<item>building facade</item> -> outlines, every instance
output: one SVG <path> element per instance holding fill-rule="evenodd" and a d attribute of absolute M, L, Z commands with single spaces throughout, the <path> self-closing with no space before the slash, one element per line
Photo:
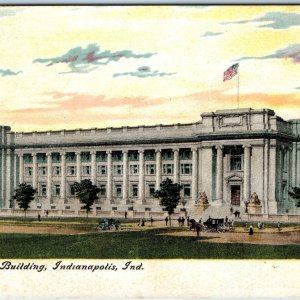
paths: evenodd
<path fill-rule="evenodd" d="M 9 126 L 1 126 L 1 158 L 0 165 L 1 173 L 0 206 L 3 211 L 17 210 L 17 206 L 12 200 L 12 196 L 17 186 L 24 182 L 32 185 L 37 191 L 36 199 L 30 205 L 32 210 L 53 212 L 72 215 L 80 213 L 80 205 L 74 194 L 73 183 L 88 178 L 100 188 L 99 197 L 93 208 L 93 214 L 98 215 L 113 211 L 118 212 L 133 211 L 137 214 L 162 214 L 162 209 L 157 199 L 153 198 L 153 194 L 163 180 L 169 178 L 183 186 L 181 202 L 176 212 L 185 211 L 192 213 L 195 203 L 199 198 L 200 193 L 205 192 L 212 206 L 230 206 L 244 211 L 245 203 L 255 191 L 261 201 L 263 214 L 297 213 L 294 202 L 289 199 L 288 192 L 292 187 L 300 185 L 300 119 L 286 121 L 275 115 L 274 111 L 267 109 L 234 109 L 203 113 L 199 122 L 188 124 L 160 125 L 96 129 L 98 128 L 39 132 L 13 132 Z"/>

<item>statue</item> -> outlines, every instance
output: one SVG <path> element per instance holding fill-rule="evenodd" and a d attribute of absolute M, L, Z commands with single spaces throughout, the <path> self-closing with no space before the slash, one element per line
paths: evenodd
<path fill-rule="evenodd" d="M 250 204 L 259 205 L 262 203 L 260 201 L 257 194 L 256 193 L 255 191 L 251 196 L 249 202 Z"/>
<path fill-rule="evenodd" d="M 207 196 L 205 192 L 204 192 L 200 194 L 200 197 L 197 203 L 205 204 L 209 204 Z"/>

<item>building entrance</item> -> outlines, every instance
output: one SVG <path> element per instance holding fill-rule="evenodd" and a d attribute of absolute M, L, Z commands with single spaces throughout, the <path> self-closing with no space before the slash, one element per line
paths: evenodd
<path fill-rule="evenodd" d="M 231 204 L 235 206 L 240 206 L 240 192 L 241 188 L 240 185 L 235 185 L 231 186 Z"/>

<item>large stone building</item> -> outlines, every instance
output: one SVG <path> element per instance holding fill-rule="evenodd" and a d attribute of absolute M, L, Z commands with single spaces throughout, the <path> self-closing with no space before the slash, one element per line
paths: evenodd
<path fill-rule="evenodd" d="M 3 212 L 15 211 L 18 206 L 11 200 L 15 187 L 24 182 L 31 184 L 38 192 L 35 200 L 31 205 L 32 211 L 46 211 L 69 215 L 80 213 L 79 201 L 75 197 L 72 186 L 74 182 L 89 178 L 100 188 L 99 198 L 93 208 L 93 214 L 98 215 L 113 212 L 133 211 L 138 215 L 163 214 L 157 199 L 152 196 L 155 190 L 159 188 L 162 180 L 169 178 L 182 185 L 182 201 L 178 207 L 177 212 L 187 211 L 191 215 L 201 192 L 205 192 L 212 207 L 222 205 L 245 211 L 245 203 L 253 192 L 257 193 L 262 205 L 262 214 L 269 215 L 288 213 L 293 214 L 297 213 L 294 202 L 289 200 L 288 192 L 292 187 L 300 184 L 300 120 L 286 121 L 275 115 L 274 111 L 267 109 L 234 109 L 203 113 L 199 122 L 188 124 L 160 125 L 97 129 L 99 128 L 36 132 L 14 132 L 7 126 L 1 126 L 1 177 L 0 206 Z"/>

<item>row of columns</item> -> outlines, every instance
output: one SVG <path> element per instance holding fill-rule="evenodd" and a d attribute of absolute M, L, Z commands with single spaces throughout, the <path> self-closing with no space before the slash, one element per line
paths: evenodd
<path fill-rule="evenodd" d="M 139 150 L 139 170 L 138 183 L 139 181 L 138 197 L 141 202 L 145 199 L 145 161 L 144 150 Z M 198 161 L 198 148 L 192 148 L 192 199 L 196 201 L 198 192 L 197 185 Z M 122 151 L 123 155 L 123 199 L 128 201 L 129 195 L 129 167 L 128 150 Z M 113 174 L 112 151 L 107 151 L 107 184 L 106 188 L 107 194 L 107 200 L 111 201 L 113 197 Z M 60 164 L 61 166 L 61 171 L 60 198 L 65 199 L 66 197 L 66 152 L 60 152 L 61 160 Z M 52 153 L 47 153 L 47 197 L 50 201 L 52 194 L 51 188 L 52 184 Z M 156 150 L 156 173 L 155 188 L 157 191 L 160 187 L 162 176 L 162 165 L 161 150 Z M 174 149 L 174 173 L 173 180 L 175 183 L 179 183 L 180 166 L 179 153 L 179 149 Z M 91 180 L 93 184 L 97 184 L 97 170 L 96 151 L 91 151 Z M 37 154 L 33 153 L 33 170 L 32 175 L 33 179 L 32 184 L 35 189 L 38 187 L 38 169 Z M 76 175 L 76 181 L 81 182 L 81 152 L 76 152 L 76 166 L 77 170 Z M 19 181 L 21 184 L 24 180 L 24 161 L 23 154 L 18 154 L 19 158 Z"/>

